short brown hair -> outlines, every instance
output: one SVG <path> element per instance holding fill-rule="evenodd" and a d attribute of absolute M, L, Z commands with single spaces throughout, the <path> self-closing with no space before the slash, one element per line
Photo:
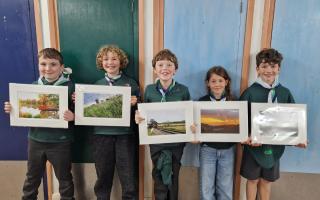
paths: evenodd
<path fill-rule="evenodd" d="M 160 51 L 154 56 L 154 57 L 152 61 L 152 65 L 154 69 L 155 68 L 156 62 L 162 60 L 166 60 L 170 61 L 175 64 L 175 69 L 178 69 L 178 62 L 177 58 L 174 53 L 173 53 L 168 49 L 164 49 Z"/>
<path fill-rule="evenodd" d="M 38 54 L 38 60 L 41 57 L 51 59 L 55 59 L 59 61 L 61 66 L 62 65 L 64 64 L 64 63 L 62 54 L 56 49 L 54 48 L 45 48 L 41 50 L 40 50 Z"/>
<path fill-rule="evenodd" d="M 272 48 L 266 48 L 262 50 L 256 55 L 256 63 L 257 67 L 262 63 L 269 63 L 278 64 L 280 68 L 281 62 L 283 59 L 283 57 L 281 53 L 276 50 Z"/>
<path fill-rule="evenodd" d="M 120 64 L 120 69 L 123 69 L 128 65 L 129 61 L 125 52 L 117 46 L 115 45 L 103 45 L 99 50 L 96 57 L 96 62 L 97 68 L 103 70 L 103 64 L 102 66 L 103 56 L 106 56 L 108 52 L 111 52 L 117 54 L 118 58 L 119 56 Z"/>

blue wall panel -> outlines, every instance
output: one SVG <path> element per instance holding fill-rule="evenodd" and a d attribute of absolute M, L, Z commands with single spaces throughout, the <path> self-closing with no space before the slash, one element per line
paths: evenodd
<path fill-rule="evenodd" d="M 215 65 L 222 65 L 227 69 L 232 80 L 232 90 L 236 97 L 239 96 L 242 62 L 243 46 L 244 40 L 247 0 L 239 0 L 178 0 L 170 1 L 165 1 L 164 20 L 164 47 L 173 51 L 178 58 L 179 66 L 175 80 L 188 86 L 193 100 L 197 100 L 200 97 L 206 94 L 205 75 L 208 69 Z M 184 155 L 181 162 L 186 165 L 198 166 L 198 145 L 188 144 L 185 149 Z"/>
<path fill-rule="evenodd" d="M 164 38 L 164 47 L 172 50 L 178 57 L 180 68 L 177 73 L 176 80 L 188 86 L 190 90 L 193 99 L 197 99 L 201 96 L 206 94 L 206 88 L 204 84 L 205 73 L 212 65 L 221 65 L 225 67 L 230 74 L 233 83 L 232 88 L 237 97 L 239 96 L 241 73 L 243 48 L 247 1 L 242 1 L 242 12 L 240 12 L 241 0 L 176 0 L 174 1 L 165 1 Z"/>
<path fill-rule="evenodd" d="M 307 104 L 308 110 L 308 135 L 309 145 L 307 149 L 303 150 L 298 148 L 292 147 L 287 148 L 281 162 L 281 167 L 282 171 L 295 172 L 316 173 L 320 173 L 320 158 L 319 154 L 320 144 L 319 136 L 320 124 L 320 110 L 319 106 L 320 98 L 320 89 L 319 84 L 320 70 L 319 66 L 320 60 L 320 52 L 319 48 L 320 40 L 320 1 L 316 0 L 298 1 L 300 0 L 282 0 L 276 2 L 276 7 L 273 27 L 272 42 L 272 46 L 283 53 L 284 59 L 282 66 L 280 78 L 281 82 L 290 89 L 297 103 L 302 103 Z"/>
<path fill-rule="evenodd" d="M 0 76 L 0 100 L 1 104 L 0 119 L 0 160 L 26 160 L 27 156 L 27 128 L 10 127 L 9 116 L 3 112 L 3 102 L 9 99 L 8 82 L 23 83 L 30 83 L 36 79 L 37 70 L 34 69 L 37 64 L 36 51 L 37 53 L 36 44 L 33 5 L 33 0 L 12 0 L 8 1 L 4 0 L 0 0 L 0 58 L 0 67 L 1 71 Z"/>

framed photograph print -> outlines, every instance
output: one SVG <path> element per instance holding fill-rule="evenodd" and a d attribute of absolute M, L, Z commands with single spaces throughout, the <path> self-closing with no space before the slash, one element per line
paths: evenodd
<path fill-rule="evenodd" d="M 201 101 L 197 102 L 194 102 L 194 115 L 196 127 L 197 136 L 196 137 L 198 141 L 205 142 L 241 142 L 246 140 L 248 136 L 248 126 L 247 105 L 247 101 L 230 101 L 218 102 Z"/>
<path fill-rule="evenodd" d="M 10 125 L 13 126 L 41 127 L 58 128 L 68 128 L 68 122 L 63 119 L 63 114 L 68 108 L 68 88 L 65 86 L 50 86 L 27 84 L 23 84 L 9 83 L 10 103 L 12 107 L 12 110 L 10 114 Z"/>
<path fill-rule="evenodd" d="M 113 86 L 97 85 L 93 85 L 75 84 L 75 125 L 110 126 L 121 126 L 130 127 L 130 111 L 131 107 L 130 103 L 131 99 L 131 87 Z"/>
<path fill-rule="evenodd" d="M 253 143 L 271 144 L 278 145 L 295 145 L 301 143 L 305 143 L 307 140 L 307 129 L 306 104 L 283 104 L 261 103 L 251 103 L 251 122 L 252 128 L 251 135 Z"/>
<path fill-rule="evenodd" d="M 194 140 L 194 135 L 191 131 L 190 127 L 193 122 L 193 103 L 191 101 L 173 102 L 151 103 L 144 103 L 138 104 L 138 109 L 142 118 L 146 119 L 139 124 L 139 128 L 140 144 L 146 144 L 169 143 L 186 142 Z"/>

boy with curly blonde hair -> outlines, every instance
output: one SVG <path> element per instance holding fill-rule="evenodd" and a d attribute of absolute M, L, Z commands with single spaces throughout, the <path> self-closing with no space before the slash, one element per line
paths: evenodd
<path fill-rule="evenodd" d="M 122 199 L 128 199 L 133 200 L 138 199 L 138 181 L 136 163 L 137 157 L 135 127 L 131 116 L 131 127 L 98 126 L 94 127 L 93 145 L 94 149 L 93 155 L 94 159 L 97 176 L 97 180 L 94 187 L 94 190 L 98 200 L 103 199 L 110 199 L 110 195 L 113 181 L 114 169 L 117 168 L 117 170 L 122 188 Z M 98 85 L 121 86 L 126 86 L 131 87 L 131 106 L 135 107 L 139 97 L 139 88 L 137 82 L 123 73 L 122 70 L 126 67 L 129 62 L 125 52 L 117 46 L 109 45 L 101 47 L 97 54 L 96 60 L 97 68 L 105 72 L 105 77 L 94 84 Z M 133 112 L 136 108 L 131 108 L 132 116 Z"/>

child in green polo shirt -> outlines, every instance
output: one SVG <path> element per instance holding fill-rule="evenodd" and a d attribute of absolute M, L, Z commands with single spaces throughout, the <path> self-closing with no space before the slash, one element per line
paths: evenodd
<path fill-rule="evenodd" d="M 28 165 L 26 177 L 23 187 L 23 200 L 30 199 L 37 199 L 38 191 L 39 186 L 46 167 L 46 160 L 50 161 L 54 169 L 55 174 L 59 182 L 59 191 L 61 199 L 69 200 L 74 199 L 74 188 L 71 171 L 71 142 L 73 139 L 73 124 L 69 123 L 69 129 L 55 128 L 40 128 L 32 127 L 29 129 L 28 142 Z M 39 72 L 40 76 L 37 82 L 33 84 L 44 85 L 67 86 L 69 95 L 69 109 L 73 110 L 74 106 L 71 100 L 71 95 L 74 90 L 74 85 L 69 78 L 71 71 L 67 73 L 64 68 L 63 57 L 58 50 L 51 48 L 45 48 L 39 52 L 38 56 L 39 62 Z M 74 115 L 72 111 L 68 110 L 64 112 L 64 120 L 69 121 L 69 122 L 74 120 Z M 12 109 L 10 102 L 5 102 L 4 109 L 6 113 L 10 113 Z"/>
<path fill-rule="evenodd" d="M 180 163 L 185 143 L 171 143 L 169 144 L 158 144 L 150 145 L 150 150 L 153 167 L 152 174 L 154 181 L 154 192 L 156 200 L 178 200 L 178 183 L 179 177 Z M 190 100 L 190 95 L 187 87 L 175 81 L 173 77 L 177 71 L 178 67 L 178 61 L 175 55 L 169 49 L 164 49 L 157 53 L 152 60 L 152 64 L 154 71 L 158 78 L 155 84 L 151 84 L 146 87 L 144 97 L 144 102 L 159 102 L 182 101 Z M 171 167 L 165 171 L 161 171 L 157 169 L 157 165 L 163 161 L 168 161 L 172 163 Z M 136 117 L 136 122 L 139 123 L 143 120 L 138 111 Z M 164 178 L 163 174 L 165 173 L 169 174 Z"/>
<path fill-rule="evenodd" d="M 134 113 L 139 95 L 139 88 L 137 82 L 122 72 L 122 70 L 128 65 L 128 58 L 123 50 L 116 46 L 109 45 L 101 47 L 97 54 L 96 60 L 97 68 L 105 72 L 105 77 L 94 84 L 98 85 L 121 86 L 131 87 L 131 112 L 131 127 L 99 126 L 94 127 L 93 145 L 94 149 L 93 156 L 97 175 L 97 179 L 94 187 L 94 191 L 98 200 L 103 199 L 110 199 L 114 172 L 116 166 L 122 189 L 122 199 L 138 200 L 138 186 L 137 163 L 137 156 L 136 133 L 135 124 L 133 120 Z"/>
<path fill-rule="evenodd" d="M 251 139 L 250 137 L 244 146 L 244 149 L 241 167 L 241 175 L 247 179 L 246 192 L 248 200 L 255 200 L 258 192 L 260 199 L 266 200 L 270 199 L 271 187 L 271 183 L 275 181 L 279 178 L 279 161 L 286 147 L 282 145 L 271 145 L 251 144 Z M 293 97 L 290 91 L 279 83 L 278 74 L 279 76 L 281 62 L 283 58 L 281 54 L 276 50 L 271 48 L 269 49 L 265 49 L 259 52 L 256 57 L 256 69 L 258 76 L 256 81 L 242 93 L 240 100 L 245 100 L 249 102 L 249 108 L 251 102 L 267 103 L 294 103 Z M 306 147 L 306 144 L 299 144 L 298 147 Z"/>

